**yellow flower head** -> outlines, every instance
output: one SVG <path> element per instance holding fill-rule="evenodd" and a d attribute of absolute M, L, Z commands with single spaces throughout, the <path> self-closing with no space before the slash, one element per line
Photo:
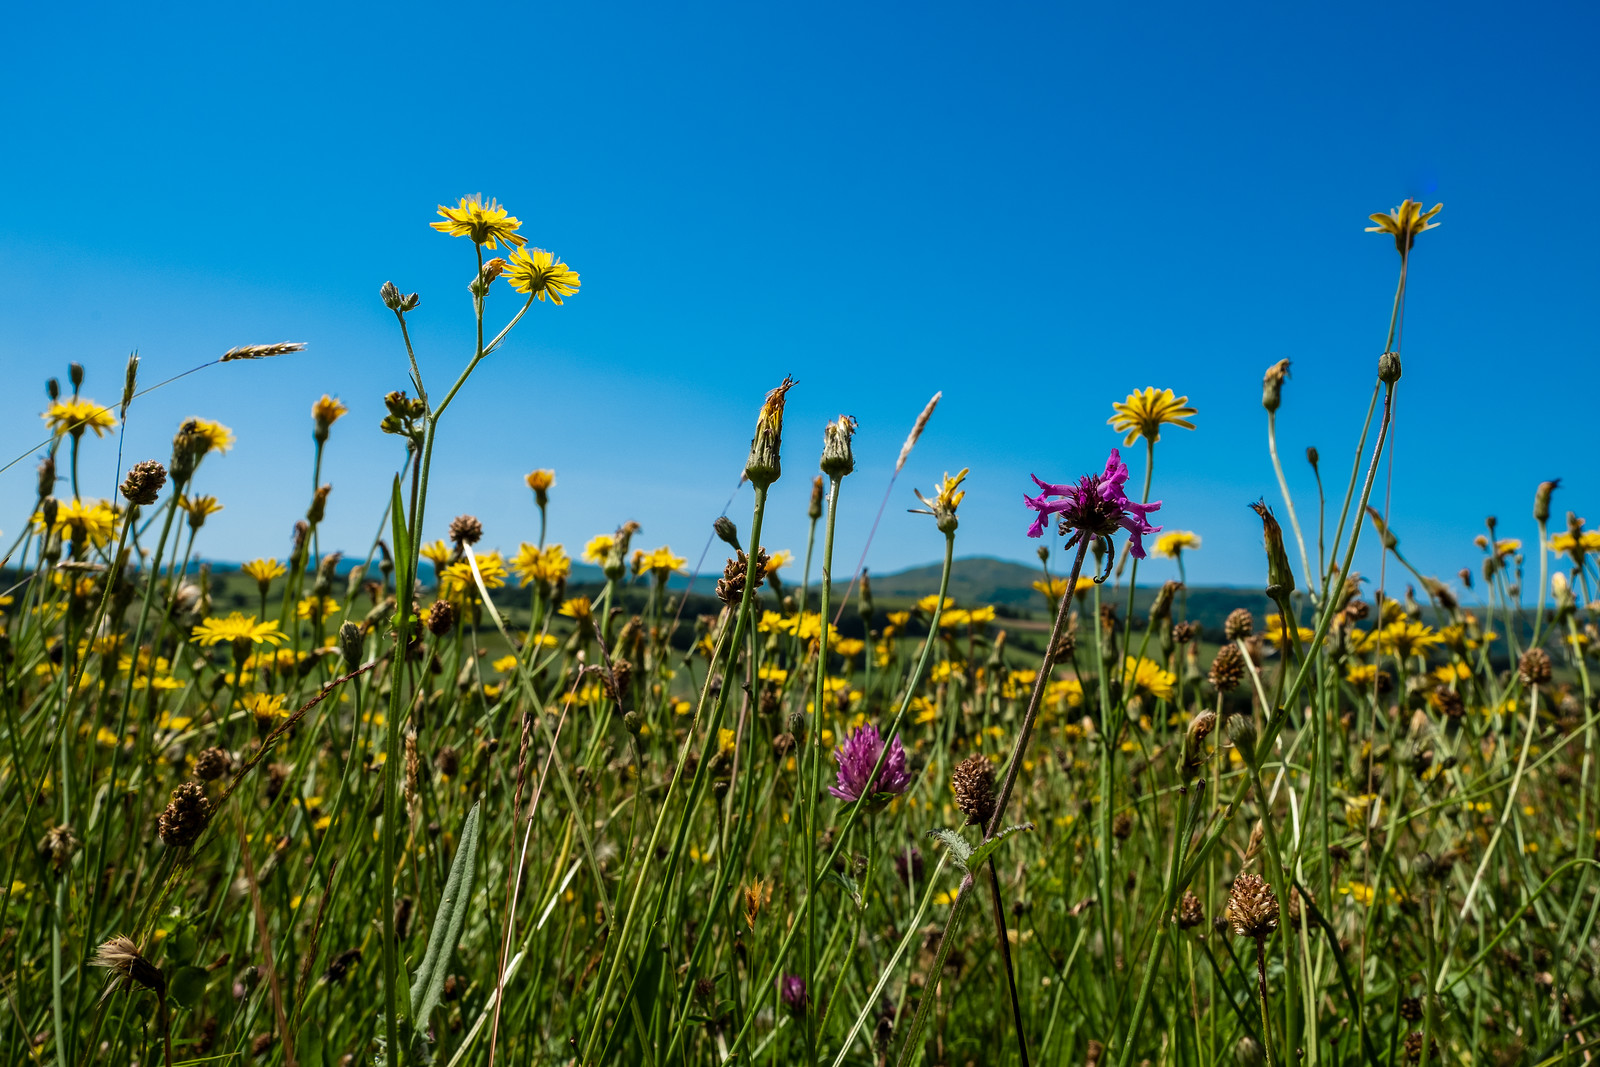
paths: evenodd
<path fill-rule="evenodd" d="M 515 290 L 541 300 L 548 299 L 556 305 L 561 305 L 564 297 L 576 292 L 580 287 L 579 274 L 545 250 L 536 248 L 531 251 L 520 248 L 510 256 L 505 277 Z"/>
<path fill-rule="evenodd" d="M 1136 660 L 1132 657 L 1125 657 L 1123 685 L 1125 691 L 1146 694 L 1155 699 L 1162 699 L 1170 697 L 1174 691 L 1177 679 L 1173 673 L 1162 668 L 1158 663 L 1142 657 Z"/>
<path fill-rule="evenodd" d="M 862 653 L 865 648 L 865 643 L 861 639 L 853 638 L 844 638 L 834 644 L 833 649 L 838 655 L 847 660 L 852 659 Z"/>
<path fill-rule="evenodd" d="M 197 418 L 191 418 L 185 422 L 183 429 L 198 447 L 198 455 L 203 456 L 212 452 L 224 453 L 230 450 L 235 442 L 235 436 L 229 428 L 215 421 Z"/>
<path fill-rule="evenodd" d="M 1409 251 L 1416 236 L 1425 231 L 1437 227 L 1438 223 L 1429 221 L 1443 208 L 1441 203 L 1424 213 L 1420 202 L 1405 199 L 1391 214 L 1381 213 L 1369 215 L 1370 220 L 1378 225 L 1366 228 L 1366 232 L 1388 233 L 1394 237 L 1397 249 L 1404 257 Z"/>
<path fill-rule="evenodd" d="M 234 612 L 223 618 L 208 618 L 192 628 L 192 639 L 203 646 L 211 646 L 222 642 L 245 638 L 255 645 L 264 642 L 278 644 L 287 639 L 287 635 L 279 631 L 279 623 L 275 620 L 257 623 L 255 616 Z"/>
<path fill-rule="evenodd" d="M 687 561 L 685 557 L 676 556 L 668 546 L 662 546 L 652 552 L 641 554 L 639 571 L 647 570 L 663 580 L 672 573 L 684 573 Z"/>
<path fill-rule="evenodd" d="M 54 401 L 42 415 L 53 435 L 58 437 L 68 432 L 79 438 L 85 430 L 92 430 L 97 438 L 116 426 L 117 420 L 110 410 L 87 398 L 75 397 Z"/>
<path fill-rule="evenodd" d="M 1265 640 L 1277 648 L 1282 648 L 1289 637 L 1281 615 L 1274 613 L 1266 615 L 1264 636 Z M 1315 636 L 1315 631 L 1302 626 L 1296 626 L 1299 641 L 1303 644 L 1309 643 Z"/>
<path fill-rule="evenodd" d="M 571 568 L 571 561 L 560 544 L 553 544 L 541 550 L 535 545 L 523 542 L 510 564 L 511 569 L 520 579 L 520 585 L 524 587 L 533 582 L 552 583 L 569 576 Z"/>
<path fill-rule="evenodd" d="M 440 594 L 446 598 L 458 598 L 476 589 L 471 563 L 464 558 L 442 569 L 439 575 Z M 475 555 L 479 574 L 486 590 L 504 587 L 507 572 L 504 562 L 499 552 L 489 552 Z"/>
<path fill-rule="evenodd" d="M 340 611 L 340 606 L 332 597 L 311 595 L 302 599 L 297 606 L 296 613 L 298 618 L 303 619 L 320 620 L 336 614 Z"/>
<path fill-rule="evenodd" d="M 242 572 L 264 586 L 275 578 L 285 575 L 287 571 L 286 567 L 274 559 L 262 558 L 245 563 L 240 568 Z"/>
<path fill-rule="evenodd" d="M 203 495 L 194 497 L 180 496 L 177 505 L 188 514 L 191 524 L 198 526 L 210 515 L 222 510 L 224 506 L 220 504 L 214 496 Z"/>
<path fill-rule="evenodd" d="M 525 482 L 530 489 L 537 493 L 547 492 L 555 484 L 555 471 L 548 469 L 537 469 L 525 475 Z"/>
<path fill-rule="evenodd" d="M 1177 559 L 1184 550 L 1198 550 L 1201 546 L 1201 537 L 1191 531 L 1172 531 L 1162 534 L 1156 541 L 1155 554 L 1163 557 Z"/>
<path fill-rule="evenodd" d="M 258 722 L 267 723 L 279 718 L 287 718 L 289 713 L 286 707 L 287 694 L 247 693 L 239 699 L 239 706 L 250 713 Z"/>
<path fill-rule="evenodd" d="M 1376 633 L 1376 643 L 1380 651 L 1403 659 L 1423 653 L 1429 648 L 1443 643 L 1444 638 L 1430 627 L 1412 619 L 1399 619 L 1385 626 Z M 1369 634 L 1368 643 L 1373 639 Z"/>
<path fill-rule="evenodd" d="M 462 198 L 456 209 L 439 204 L 438 213 L 445 220 L 429 224 L 436 230 L 451 236 L 468 236 L 476 243 L 490 249 L 497 249 L 497 239 L 512 247 L 521 247 L 527 240 L 514 232 L 520 228 L 521 221 L 512 216 L 493 199 L 484 204 L 480 193 Z"/>
<path fill-rule="evenodd" d="M 599 565 L 603 563 L 607 555 L 615 545 L 615 538 L 605 533 L 594 537 L 586 544 L 581 557 L 585 561 Z"/>
<path fill-rule="evenodd" d="M 312 412 L 313 418 L 319 430 L 325 430 L 348 412 L 347 406 L 332 396 L 325 394 L 313 404 Z"/>
<path fill-rule="evenodd" d="M 964 498 L 966 491 L 957 489 L 969 472 L 970 468 L 964 468 L 952 477 L 947 471 L 942 480 L 936 485 L 934 497 L 930 500 L 918 490 L 912 490 L 927 510 L 911 509 L 919 513 L 932 515 L 936 520 L 936 528 L 948 535 L 953 533 L 957 526 L 956 509 Z"/>
<path fill-rule="evenodd" d="M 1522 550 L 1522 540 L 1513 538 L 1497 540 L 1494 544 L 1495 555 L 1502 559 L 1513 555 Z"/>
<path fill-rule="evenodd" d="M 1158 390 L 1152 386 L 1129 394 L 1125 402 L 1113 402 L 1114 414 L 1107 422 L 1118 432 L 1126 432 L 1124 446 L 1130 446 L 1142 435 L 1152 444 L 1159 441 L 1161 425 L 1170 424 L 1191 430 L 1196 427 L 1186 419 L 1198 413 L 1196 409 L 1187 406 L 1188 396 L 1176 397 L 1171 389 Z"/>
<path fill-rule="evenodd" d="M 781 568 L 792 564 L 795 558 L 792 551 L 785 549 L 774 552 L 770 555 L 764 570 L 764 575 L 772 575 Z"/>
<path fill-rule="evenodd" d="M 454 550 L 448 543 L 441 539 L 422 546 L 419 551 L 420 556 L 434 565 L 437 571 L 442 570 L 451 560 L 454 556 Z"/>
<path fill-rule="evenodd" d="M 1068 586 L 1068 578 L 1052 578 L 1047 581 L 1042 579 L 1032 581 L 1032 587 L 1052 601 L 1058 601 L 1066 593 Z"/>
<path fill-rule="evenodd" d="M 1581 565 L 1586 554 L 1591 553 L 1600 554 L 1600 531 L 1580 531 L 1576 533 L 1568 532 L 1556 534 L 1549 538 L 1548 547 L 1555 554 L 1567 553 L 1577 563 Z"/>
<path fill-rule="evenodd" d="M 74 499 L 59 504 L 51 530 L 75 542 L 103 546 L 109 543 L 113 533 L 118 512 L 113 505 L 104 500 L 92 501 Z M 35 513 L 34 524 L 40 531 L 44 529 L 43 516 Z"/>
<path fill-rule="evenodd" d="M 915 606 L 918 611 L 931 616 L 940 606 L 939 597 L 935 594 L 930 594 L 920 599 Z M 949 610 L 955 607 L 956 601 L 950 597 L 945 597 L 943 603 L 943 610 Z M 904 623 L 897 624 L 904 625 Z"/>
<path fill-rule="evenodd" d="M 558 609 L 558 614 L 571 618 L 575 621 L 580 632 L 587 632 L 587 627 L 593 618 L 593 611 L 590 599 L 584 595 L 565 600 Z"/>

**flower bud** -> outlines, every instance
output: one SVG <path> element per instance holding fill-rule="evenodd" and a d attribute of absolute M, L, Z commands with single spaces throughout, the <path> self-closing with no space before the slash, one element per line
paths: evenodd
<path fill-rule="evenodd" d="M 820 519 L 823 510 L 824 482 L 822 475 L 817 475 L 813 481 L 808 508 L 808 517 L 814 522 Z"/>
<path fill-rule="evenodd" d="M 38 496 L 42 500 L 51 496 L 56 479 L 56 464 L 53 456 L 46 456 L 40 463 L 37 470 L 37 486 Z"/>
<path fill-rule="evenodd" d="M 1274 599 L 1287 598 L 1296 588 L 1295 581 L 1284 546 L 1281 529 L 1270 508 L 1261 501 L 1248 505 L 1260 516 L 1263 526 L 1263 534 L 1268 564 L 1268 580 L 1266 588 L 1267 595 Z"/>
<path fill-rule="evenodd" d="M 745 471 L 746 476 L 756 487 L 765 488 L 781 477 L 781 435 L 786 394 L 797 383 L 791 378 L 786 376 L 782 383 L 767 394 L 760 411 L 757 425 Z"/>
<path fill-rule="evenodd" d="M 354 670 L 360 665 L 363 653 L 364 641 L 362 626 L 354 621 L 346 621 L 339 627 L 338 640 L 342 656 L 348 670 Z"/>
<path fill-rule="evenodd" d="M 1306 450 L 1306 456 L 1309 464 L 1315 473 L 1319 463 L 1319 451 L 1313 446 L 1308 446 Z"/>
<path fill-rule="evenodd" d="M 1398 538 L 1387 525 L 1383 518 L 1377 510 L 1369 505 L 1367 509 L 1368 515 L 1376 531 L 1379 535 L 1383 547 L 1387 550 L 1394 550 L 1398 544 Z"/>
<path fill-rule="evenodd" d="M 1536 492 L 1533 514 L 1536 522 L 1541 523 L 1547 522 L 1551 512 L 1550 505 L 1551 495 L 1555 489 L 1559 487 L 1559 478 L 1549 481 L 1541 482 Z"/>
<path fill-rule="evenodd" d="M 1281 391 L 1283 383 L 1289 374 L 1290 360 L 1284 359 L 1268 368 L 1263 379 L 1263 407 L 1270 413 L 1275 413 L 1281 402 Z"/>
<path fill-rule="evenodd" d="M 400 311 L 402 298 L 398 287 L 391 281 L 386 281 L 380 288 L 380 297 L 385 306 L 392 311 Z"/>
<path fill-rule="evenodd" d="M 1402 372 L 1400 356 L 1397 352 L 1385 352 L 1380 357 L 1378 364 L 1378 378 L 1386 384 L 1392 384 L 1400 379 Z"/>
<path fill-rule="evenodd" d="M 830 422 L 824 429 L 824 446 L 820 463 L 821 470 L 832 478 L 841 478 L 853 472 L 854 463 L 851 440 L 856 428 L 856 421 L 852 416 L 842 415 L 834 422 Z"/>
<path fill-rule="evenodd" d="M 318 524 L 322 521 L 325 515 L 326 499 L 331 492 L 332 484 L 324 484 L 315 490 L 312 502 L 308 509 L 307 516 L 307 521 L 313 525 Z"/>
<path fill-rule="evenodd" d="M 1216 726 L 1216 714 L 1208 709 L 1195 715 L 1191 720 L 1186 731 L 1184 744 L 1182 773 L 1186 782 L 1192 779 L 1204 765 L 1206 758 L 1204 742 Z"/>
<path fill-rule="evenodd" d="M 80 389 L 84 379 L 84 368 L 82 364 L 74 361 L 69 363 L 69 379 L 73 388 L 74 394 Z"/>
<path fill-rule="evenodd" d="M 724 515 L 719 517 L 713 522 L 714 531 L 719 538 L 737 551 L 743 549 L 739 540 L 736 524 Z"/>
<path fill-rule="evenodd" d="M 1246 764 L 1253 767 L 1255 763 L 1254 757 L 1257 734 L 1253 719 L 1249 714 L 1232 715 L 1227 721 L 1227 734 L 1229 741 L 1240 753 Z"/>
<path fill-rule="evenodd" d="M 874 612 L 874 605 L 869 574 L 863 569 L 858 595 L 858 615 L 862 619 L 866 633 L 870 638 L 871 622 Z"/>
<path fill-rule="evenodd" d="M 46 386 L 47 396 L 50 401 L 54 402 L 58 400 L 60 396 L 60 385 L 58 379 L 53 377 L 46 380 Z"/>
<path fill-rule="evenodd" d="M 1158 590 L 1150 610 L 1150 619 L 1154 621 L 1166 620 L 1170 618 L 1173 599 L 1178 591 L 1182 588 L 1182 583 L 1174 580 L 1169 580 Z"/>

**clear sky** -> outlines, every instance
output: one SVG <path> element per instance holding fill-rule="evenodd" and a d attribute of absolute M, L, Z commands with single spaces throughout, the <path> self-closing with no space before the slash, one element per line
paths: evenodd
<path fill-rule="evenodd" d="M 89 397 L 115 401 L 127 352 L 139 349 L 149 382 L 248 342 L 305 340 L 305 354 L 213 368 L 138 402 L 130 416 L 126 459 L 166 458 L 177 421 L 198 413 L 235 429 L 235 451 L 206 463 L 198 488 L 223 500 L 199 548 L 219 560 L 282 554 L 311 493 L 311 402 L 330 391 L 352 409 L 330 440 L 323 477 L 334 485 L 322 544 L 364 549 L 401 453 L 377 428 L 383 392 L 406 385 L 404 349 L 376 292 L 386 278 L 423 296 L 413 321 L 429 388 L 444 388 L 469 355 L 471 244 L 429 230 L 435 206 L 481 190 L 525 221 L 522 232 L 582 273 L 582 291 L 561 308 L 539 305 L 469 384 L 441 430 L 429 536 L 463 510 L 482 517 L 490 546 L 537 536 L 526 470 L 556 468 L 550 534 L 571 546 L 634 518 L 644 548 L 666 542 L 693 560 L 738 477 L 761 395 L 787 373 L 797 376 L 767 546 L 803 549 L 805 500 L 827 418 L 858 416 L 858 472 L 846 481 L 838 569 L 855 562 L 905 431 L 935 389 L 945 398 L 895 491 L 869 561 L 880 572 L 934 560 L 942 547 L 930 520 L 904 512 L 946 469 L 971 468 L 957 551 L 1032 560 L 1021 497 L 1031 472 L 1061 482 L 1104 464 L 1112 401 L 1141 386 L 1172 387 L 1199 408 L 1196 431 L 1169 430 L 1156 450 L 1160 520 L 1203 536 L 1190 581 L 1258 584 L 1264 569 L 1250 499 L 1278 500 L 1259 402 L 1262 370 L 1292 358 L 1279 436 L 1303 518 L 1315 513 L 1303 447 L 1318 445 L 1329 481 L 1342 491 L 1385 329 L 1398 261 L 1391 240 L 1362 232 L 1368 215 L 1414 196 L 1446 207 L 1415 253 L 1390 500 L 1402 547 L 1427 571 L 1453 576 L 1489 512 L 1526 538 L 1535 483 L 1562 476 L 1556 507 L 1600 516 L 1594 425 L 1600 226 L 1586 200 L 1597 184 L 1597 10 L 1591 5 L 1390 4 L 893 5 L 829 5 L 204 5 L 22 5 L 8 16 L 0 253 L 0 463 L 42 438 L 43 378 L 84 362 Z M 12 536 L 32 496 L 32 461 L 0 474 L 0 525 Z M 89 443 L 83 456 L 84 493 L 109 494 L 116 447 Z M 489 316 L 503 322 L 517 298 L 501 289 Z M 731 512 L 748 525 L 748 488 Z"/>

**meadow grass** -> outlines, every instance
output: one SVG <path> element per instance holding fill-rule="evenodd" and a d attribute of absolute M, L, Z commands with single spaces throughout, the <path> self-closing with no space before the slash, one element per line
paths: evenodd
<path fill-rule="evenodd" d="M 1268 368 L 1262 397 L 1279 494 L 1259 505 L 1267 613 L 1241 608 L 1210 627 L 1189 620 L 1181 582 L 1134 597 L 1145 547 L 1183 562 L 1199 537 L 1157 530 L 1157 444 L 1198 414 L 1170 390 L 1141 389 L 1115 405 L 1111 421 L 1144 468 L 1137 496 L 1118 454 L 1075 458 L 1084 475 L 1029 498 L 1040 542 L 1037 620 L 948 597 L 966 471 L 911 499 L 895 482 L 920 434 L 937 431 L 934 396 L 893 464 L 855 461 L 849 417 L 827 425 L 817 476 L 783 420 L 787 378 L 762 401 L 746 467 L 755 503 L 747 521 L 705 516 L 720 573 L 668 588 L 689 557 L 638 548 L 632 520 L 583 547 L 604 584 L 570 589 L 572 554 L 543 535 L 560 490 L 550 470 L 529 473 L 538 536 L 503 554 L 471 515 L 444 522 L 426 508 L 434 441 L 460 388 L 536 303 L 574 297 L 580 280 L 495 203 L 466 198 L 434 226 L 473 248 L 476 342 L 448 392 L 427 391 L 406 324 L 418 300 L 384 284 L 410 388 L 389 394 L 382 428 L 408 448 L 371 541 L 341 558 L 317 534 L 334 497 L 316 490 L 285 560 L 253 560 L 225 580 L 198 560 L 231 555 L 205 538 L 215 454 L 234 445 L 230 430 L 201 418 L 180 425 L 169 461 L 128 464 L 118 502 L 80 496 L 79 465 L 110 463 L 118 425 L 139 414 L 136 359 L 112 408 L 52 382 L 35 506 L 5 558 L 0 744 L 4 845 L 0 1050 L 14 1063 L 505 1064 L 1334 1064 L 1587 1062 L 1600 1020 L 1596 975 L 1597 705 L 1590 677 L 1599 537 L 1574 516 L 1551 528 L 1553 483 L 1538 485 L 1525 541 L 1488 520 L 1475 567 L 1446 582 L 1416 572 L 1375 502 L 1402 371 L 1399 342 L 1413 242 L 1434 216 L 1411 202 L 1372 219 L 1400 252 L 1393 313 L 1347 480 L 1309 460 L 1326 497 L 1291 502 L 1275 436 L 1289 365 Z M 916 602 L 874 603 L 869 580 L 833 555 L 837 515 L 917 502 L 940 587 Z M 806 516 L 766 513 L 785 458 L 815 480 Z M 349 431 L 337 399 L 313 406 L 314 464 Z M 763 534 L 805 530 L 803 558 L 767 554 Z M 497 332 L 488 307 L 507 284 L 527 299 Z M 1352 573 L 1358 544 L 1384 550 L 1378 576 Z M 298 345 L 235 348 L 218 361 L 274 357 Z"/>

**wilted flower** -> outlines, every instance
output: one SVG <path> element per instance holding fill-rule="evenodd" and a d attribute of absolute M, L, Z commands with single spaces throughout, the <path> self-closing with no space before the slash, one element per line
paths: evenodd
<path fill-rule="evenodd" d="M 885 801 L 904 792 L 911 780 L 906 768 L 906 756 L 897 733 L 890 743 L 888 755 L 874 781 L 868 781 L 884 749 L 883 742 L 876 725 L 864 724 L 852 732 L 834 754 L 838 763 L 837 784 L 829 786 L 829 793 L 838 799 L 853 802 L 868 794 L 874 801 Z"/>
<path fill-rule="evenodd" d="M 1041 537 L 1047 516 L 1058 514 L 1061 532 L 1073 531 L 1068 546 L 1077 542 L 1080 537 L 1109 538 L 1119 527 L 1131 535 L 1130 552 L 1134 558 L 1145 558 L 1142 535 L 1159 532 L 1160 528 L 1147 523 L 1147 513 L 1161 509 L 1160 500 L 1146 504 L 1135 503 L 1127 497 L 1124 489 L 1129 473 L 1116 448 L 1110 452 L 1105 469 L 1100 475 L 1085 475 L 1074 485 L 1054 485 L 1032 477 L 1042 491 L 1039 497 L 1024 496 L 1025 506 L 1039 513 L 1027 532 L 1030 537 Z"/>
<path fill-rule="evenodd" d="M 142 954 L 131 938 L 119 935 L 101 944 L 90 961 L 90 965 L 111 970 L 114 982 L 107 988 L 107 993 L 119 988 L 125 988 L 136 984 L 163 997 L 167 989 L 163 973 Z"/>
<path fill-rule="evenodd" d="M 755 485 L 765 487 L 776 481 L 781 475 L 781 440 L 786 394 L 797 383 L 787 375 L 781 383 L 767 394 L 760 410 L 757 425 L 744 475 Z"/>
<path fill-rule="evenodd" d="M 969 468 L 964 468 L 953 477 L 947 472 L 936 487 L 934 499 L 930 500 L 917 490 L 913 490 L 918 499 L 925 505 L 925 509 L 910 509 L 915 513 L 932 515 L 936 520 L 936 526 L 940 531 L 948 534 L 954 532 L 958 524 L 956 510 L 965 496 L 965 491 L 958 488 L 969 472 Z"/>
<path fill-rule="evenodd" d="M 1279 909 L 1278 902 L 1270 885 L 1259 876 L 1251 873 L 1243 873 L 1236 878 L 1229 895 L 1225 913 L 1227 920 L 1237 935 L 1263 940 L 1277 928 Z"/>
<path fill-rule="evenodd" d="M 994 785 L 994 767 L 983 753 L 974 753 L 960 762 L 952 772 L 950 783 L 958 808 L 967 817 L 966 824 L 984 826 L 993 814 L 995 804 Z"/>

